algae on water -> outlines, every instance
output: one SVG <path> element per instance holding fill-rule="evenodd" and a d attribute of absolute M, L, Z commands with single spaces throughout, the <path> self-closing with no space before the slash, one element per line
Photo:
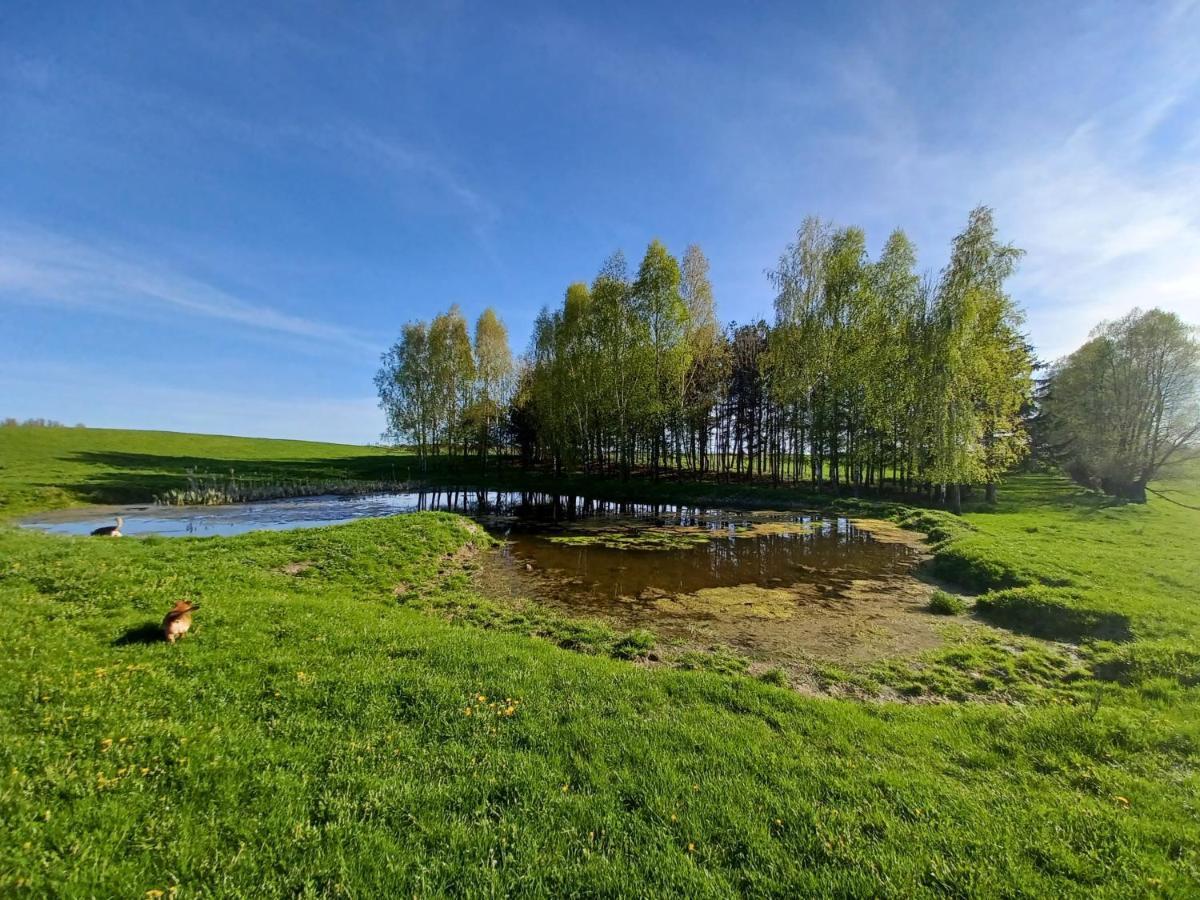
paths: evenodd
<path fill-rule="evenodd" d="M 810 522 L 767 521 L 763 522 L 730 524 L 663 526 L 642 527 L 636 526 L 615 527 L 584 533 L 549 536 L 548 540 L 557 544 L 571 546 L 595 546 L 618 550 L 679 550 L 702 545 L 714 540 L 734 538 L 756 538 L 768 535 L 798 535 L 811 533 L 813 526 Z"/>

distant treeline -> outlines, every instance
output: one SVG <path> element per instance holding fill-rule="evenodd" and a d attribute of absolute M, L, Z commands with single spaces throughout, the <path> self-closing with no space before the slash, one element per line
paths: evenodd
<path fill-rule="evenodd" d="M 23 420 L 19 420 L 13 417 L 8 417 L 0 421 L 0 427 L 7 428 L 15 428 L 19 427 L 34 428 L 66 428 L 68 426 L 61 422 L 55 420 L 40 418 L 30 418 Z M 79 428 L 84 428 L 86 427 L 83 423 L 79 423 L 72 427 Z"/>
<path fill-rule="evenodd" d="M 608 259 L 592 282 L 568 285 L 562 305 L 539 314 L 527 356 L 514 366 L 503 325 L 490 309 L 479 319 L 473 345 L 457 307 L 427 323 L 412 323 L 385 358 L 376 380 L 392 439 L 412 443 L 423 460 L 430 453 L 488 454 L 488 447 L 515 451 L 524 463 L 606 474 L 673 471 L 686 477 L 769 478 L 775 482 L 807 483 L 814 489 L 927 493 L 958 509 L 963 486 L 983 485 L 990 500 L 1000 478 L 1028 453 L 1031 421 L 1043 428 L 1043 452 L 1062 460 L 1081 441 L 1065 437 L 1066 413 L 1040 418 L 1031 349 L 1021 330 L 1023 315 L 1004 289 L 1022 253 L 998 237 L 990 209 L 978 207 L 953 243 L 949 263 L 936 278 L 918 272 L 915 248 L 902 230 L 893 231 L 876 261 L 868 257 L 864 231 L 809 218 L 768 275 L 775 292 L 775 322 L 718 325 L 707 259 L 695 244 L 677 261 L 658 240 L 651 242 L 635 274 L 619 251 Z M 1043 385 L 1043 402 L 1066 394 L 1047 387 L 1065 371 L 1063 362 Z M 1101 487 L 1119 490 L 1112 478 Z"/>

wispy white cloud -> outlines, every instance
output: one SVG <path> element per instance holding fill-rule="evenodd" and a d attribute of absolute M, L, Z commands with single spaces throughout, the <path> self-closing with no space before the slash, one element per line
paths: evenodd
<path fill-rule="evenodd" d="M 482 223 L 490 225 L 499 217 L 499 211 L 495 204 L 486 198 L 459 174 L 436 156 L 399 139 L 387 137 L 357 122 L 347 122 L 323 132 L 334 143 L 385 170 L 395 173 L 412 173 L 425 177 L 447 196 Z"/>
<path fill-rule="evenodd" d="M 1100 6 L 1079 16 L 1080 30 L 1036 50 L 1059 57 L 1027 59 L 1011 78 L 1026 81 L 1033 94 L 1022 104 L 996 104 L 995 83 L 982 75 L 947 92 L 944 105 L 932 105 L 911 74 L 919 47 L 910 42 L 902 54 L 868 44 L 846 54 L 840 69 L 841 99 L 856 113 L 858 128 L 828 135 L 825 146 L 849 157 L 874 195 L 851 201 L 864 215 L 886 217 L 938 242 L 924 247 L 926 263 L 937 267 L 944 259 L 946 238 L 963 223 L 968 208 L 982 202 L 994 207 L 1003 236 L 1028 251 L 1011 291 L 1028 308 L 1028 327 L 1041 356 L 1050 360 L 1075 348 L 1097 322 L 1123 314 L 1135 306 L 1165 308 L 1196 322 L 1200 316 L 1200 123 L 1177 122 L 1181 111 L 1200 108 L 1200 55 L 1196 54 L 1194 35 L 1200 33 L 1200 3 L 1188 2 L 1105 15 Z M 1060 80 L 1061 72 L 1074 65 L 1075 80 Z"/>
<path fill-rule="evenodd" d="M 343 326 L 291 314 L 265 304 L 248 301 L 228 291 L 154 261 L 142 259 L 129 250 L 94 244 L 39 230 L 24 228 L 0 228 L 0 302 L 38 302 L 136 318 L 150 317 L 172 312 L 239 325 L 264 335 L 296 339 L 313 349 L 335 348 L 361 354 L 378 352 L 378 344 L 356 331 Z"/>

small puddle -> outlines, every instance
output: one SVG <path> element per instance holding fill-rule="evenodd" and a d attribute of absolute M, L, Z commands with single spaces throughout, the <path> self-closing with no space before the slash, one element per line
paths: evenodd
<path fill-rule="evenodd" d="M 785 666 L 811 656 L 849 664 L 920 651 L 939 644 L 938 619 L 922 611 L 932 589 L 912 576 L 914 567 L 926 556 L 918 536 L 887 523 L 795 512 L 708 509 L 674 504 L 619 503 L 538 493 L 438 490 L 350 497 L 326 496 L 208 507 L 131 506 L 59 511 L 24 520 L 23 525 L 56 533 L 84 535 L 122 515 L 124 535 L 211 536 L 323 526 L 426 510 L 450 511 L 472 516 L 505 543 L 483 559 L 478 576 L 488 594 L 517 601 L 531 600 L 570 615 L 605 619 L 620 628 L 645 627 L 683 645 L 731 647 L 754 658 Z"/>

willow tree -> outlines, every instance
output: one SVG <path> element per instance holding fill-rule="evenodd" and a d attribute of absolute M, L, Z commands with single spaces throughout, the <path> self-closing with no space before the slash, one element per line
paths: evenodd
<path fill-rule="evenodd" d="M 1156 309 L 1144 312 L 1136 309 L 1120 320 L 1100 324 L 1087 343 L 1052 368 L 1043 404 L 1070 474 L 1107 492 L 1144 503 L 1148 484 L 1171 460 L 1200 453 L 1200 349 L 1194 331 L 1175 314 Z"/>

